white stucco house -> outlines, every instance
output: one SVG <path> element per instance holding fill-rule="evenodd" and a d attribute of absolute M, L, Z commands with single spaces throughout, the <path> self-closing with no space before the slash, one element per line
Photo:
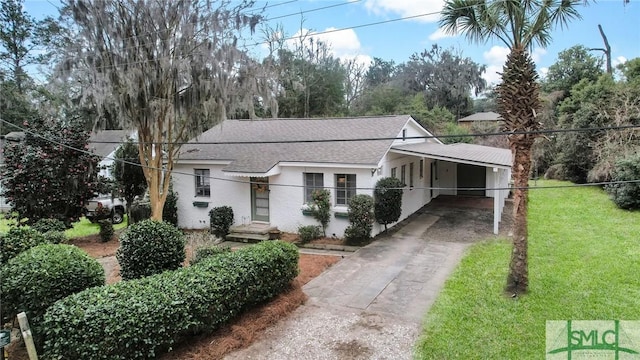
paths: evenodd
<path fill-rule="evenodd" d="M 406 184 L 404 189 L 401 220 L 407 217 L 441 194 L 456 195 L 473 195 L 494 198 L 494 229 L 496 233 L 508 190 L 511 167 L 511 154 L 509 150 L 468 144 L 445 145 L 408 115 L 370 117 L 302 119 L 227 120 L 207 131 L 183 146 L 173 173 L 174 189 L 178 192 L 179 227 L 190 229 L 209 228 L 209 212 L 213 207 L 232 206 L 236 225 L 255 223 L 269 224 L 282 231 L 296 232 L 300 225 L 317 225 L 315 219 L 304 211 L 313 190 L 317 188 L 328 188 L 332 195 L 332 216 L 326 235 L 342 237 L 348 224 L 346 216 L 349 199 L 356 194 L 373 194 L 375 184 L 382 177 L 396 176 Z M 373 236 L 384 230 L 380 224 L 374 224 Z M 492 188 L 506 189 L 497 191 Z"/>
<path fill-rule="evenodd" d="M 111 178 L 111 168 L 114 162 L 115 154 L 116 150 L 129 138 L 137 138 L 136 131 L 128 130 L 99 130 L 90 134 L 89 143 L 89 149 L 101 158 L 101 160 L 98 165 L 99 167 L 99 175 L 107 178 Z"/>

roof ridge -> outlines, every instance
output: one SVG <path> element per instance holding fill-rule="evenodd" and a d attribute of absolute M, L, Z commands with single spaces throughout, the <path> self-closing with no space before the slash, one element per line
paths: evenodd
<path fill-rule="evenodd" d="M 355 120 L 362 119 L 383 118 L 387 118 L 404 117 L 404 116 L 408 117 L 411 115 L 405 114 L 398 114 L 394 115 L 370 115 L 366 116 L 338 117 L 328 117 L 306 118 L 270 118 L 248 119 L 228 119 L 224 121 L 232 121 L 247 122 L 254 121 L 258 122 L 265 121 L 277 121 L 282 120 L 286 121 L 295 120 L 320 120 L 324 121 L 329 120 Z"/>

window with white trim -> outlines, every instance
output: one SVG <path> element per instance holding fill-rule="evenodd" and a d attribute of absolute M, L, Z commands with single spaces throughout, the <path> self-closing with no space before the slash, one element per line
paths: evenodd
<path fill-rule="evenodd" d="M 315 190 L 320 190 L 324 188 L 324 182 L 323 173 L 303 173 L 304 179 L 304 200 L 306 204 L 313 201 L 312 195 Z"/>
<path fill-rule="evenodd" d="M 195 197 L 210 197 L 210 169 L 194 169 L 195 175 Z"/>
<path fill-rule="evenodd" d="M 347 206 L 351 197 L 353 197 L 356 193 L 356 174 L 335 174 L 335 187 L 336 205 L 342 205 Z"/>
<path fill-rule="evenodd" d="M 406 165 L 402 165 L 401 168 L 401 175 L 400 180 L 404 187 L 405 185 L 406 187 Z"/>
<path fill-rule="evenodd" d="M 393 178 L 397 178 L 397 167 L 393 167 L 391 170 L 391 175 L 389 175 Z"/>

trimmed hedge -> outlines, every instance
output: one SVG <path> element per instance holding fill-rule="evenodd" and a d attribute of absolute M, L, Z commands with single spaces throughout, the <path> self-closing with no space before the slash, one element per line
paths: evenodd
<path fill-rule="evenodd" d="M 148 219 L 131 225 L 120 237 L 120 246 L 115 254 L 121 268 L 120 272 L 124 281 L 152 275 L 168 270 L 174 270 L 180 267 L 185 258 L 185 238 L 181 231 L 174 226 L 166 222 L 158 222 Z"/>
<path fill-rule="evenodd" d="M 20 253 L 38 245 L 47 243 L 48 242 L 44 235 L 36 230 L 28 227 L 12 227 L 7 233 L 0 237 L 0 264 L 3 264 Z"/>
<path fill-rule="evenodd" d="M 227 246 L 221 246 L 213 245 L 199 248 L 195 251 L 195 255 L 193 257 L 190 261 L 190 265 L 194 265 L 210 257 L 216 256 L 227 253 L 231 252 L 231 248 Z"/>
<path fill-rule="evenodd" d="M 143 278 L 90 289 L 68 297 L 51 306 L 45 316 L 44 324 L 46 341 L 44 347 L 46 359 L 151 359 L 169 350 L 177 342 L 201 332 L 214 330 L 246 308 L 271 298 L 278 294 L 298 275 L 298 250 L 294 245 L 279 241 L 269 241 L 217 256 L 207 258 L 196 265 Z"/>
<path fill-rule="evenodd" d="M 3 266 L 1 271 L 2 285 L 1 301 L 3 306 L 3 315 L 10 320 L 22 311 L 26 312 L 34 331 L 35 342 L 40 344 L 40 334 L 37 330 L 42 323 L 42 317 L 48 307 L 63 298 L 91 287 L 105 285 L 105 275 L 104 270 L 100 263 L 75 246 L 59 244 L 43 244 L 23 252 L 11 259 Z"/>

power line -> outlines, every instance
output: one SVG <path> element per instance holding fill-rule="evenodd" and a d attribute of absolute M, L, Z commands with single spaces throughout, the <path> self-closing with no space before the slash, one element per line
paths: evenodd
<path fill-rule="evenodd" d="M 269 18 L 265 18 L 260 22 L 265 23 L 278 19 L 310 13 L 332 8 L 349 5 L 363 1 L 364 0 L 354 0 L 341 3 L 305 10 Z M 157 34 L 169 31 L 175 29 L 164 29 L 160 30 L 154 31 L 139 35 L 135 35 L 123 38 L 122 42 L 130 39 L 144 37 L 153 34 Z M 153 45 L 156 43 L 143 43 L 136 45 L 127 46 L 117 49 L 125 53 L 129 49 L 131 49 L 146 45 Z M 154 61 L 152 60 L 146 60 L 148 61 L 123 63 L 118 65 L 99 67 L 103 69 L 113 67 L 122 66 L 126 65 Z M 280 3 L 264 7 L 267 8 L 274 7 L 299 1 L 297 0 L 292 0 Z M 76 49 L 85 49 L 81 46 L 75 46 Z M 269 41 L 265 41 L 257 44 L 265 44 Z M 161 59 L 168 56 L 162 56 L 155 59 Z M 47 49 L 33 49 L 43 51 Z M 253 45 L 244 45 L 247 46 L 255 46 Z"/>
<path fill-rule="evenodd" d="M 479 188 L 477 187 L 471 188 L 449 187 L 412 187 L 411 189 L 431 190 L 454 191 L 476 190 L 477 191 L 503 191 L 521 189 L 525 189 L 530 190 L 534 189 L 555 188 L 572 188 L 590 186 L 601 186 L 630 183 L 640 183 L 640 178 L 635 180 L 613 181 L 583 184 L 560 185 L 517 187 L 496 187 L 492 188 L 486 187 Z M 21 130 L 26 133 L 52 143 L 69 149 L 77 152 L 97 156 L 93 152 L 67 145 L 62 142 L 48 138 L 42 135 L 10 123 L 0 118 L 0 123 L 6 123 Z M 191 173 L 178 171 L 171 169 L 172 174 L 184 175 L 196 178 L 197 177 L 208 178 L 206 179 L 245 184 L 254 184 L 250 181 L 216 177 L 211 176 L 205 177 Z M 113 161 L 149 169 L 156 171 L 164 171 L 167 169 L 158 168 L 142 164 L 136 163 L 107 156 L 102 159 L 108 159 Z M 291 184 L 269 183 L 269 186 L 301 188 L 306 188 L 306 185 Z M 368 187 L 356 187 L 355 190 L 373 190 L 376 188 Z M 323 187 L 327 189 L 338 189 L 335 187 Z M 397 189 L 405 190 L 405 186 Z"/>
<path fill-rule="evenodd" d="M 314 36 L 328 34 L 348 30 L 374 26 L 390 23 L 413 19 L 428 16 L 439 14 L 442 12 L 440 11 L 426 13 L 403 17 L 381 21 L 374 22 L 357 25 L 311 33 L 312 34 L 302 34 L 298 36 L 293 36 L 285 38 L 279 40 L 283 41 L 301 39 L 307 36 Z M 93 70 L 104 70 L 129 65 L 148 63 L 151 63 L 160 59 L 172 57 L 168 55 L 166 56 L 160 56 L 150 60 L 145 60 L 126 62 L 116 65 L 104 65 L 91 68 Z M 263 41 L 245 45 L 245 47 L 255 47 L 261 45 L 268 44 L 270 41 Z M 480 5 L 478 4 L 474 4 L 460 9 L 471 8 Z M 128 48 L 138 47 L 134 45 Z M 350 4 L 348 1 L 343 4 Z M 301 13 L 296 13 L 292 15 L 297 15 Z M 119 50 L 125 50 L 126 48 Z M 362 0 L 357 0 L 356 2 Z M 292 16 L 291 14 L 287 16 Z"/>
<path fill-rule="evenodd" d="M 422 136 L 390 137 L 355 138 L 333 139 L 312 139 L 290 140 L 272 140 L 250 141 L 231 141 L 209 142 L 172 142 L 172 144 L 181 145 L 239 145 L 262 144 L 280 144 L 303 143 L 322 143 L 345 142 L 376 141 L 401 140 L 432 139 L 470 137 L 501 136 L 518 135 L 534 135 L 556 133 L 587 132 L 598 131 L 609 131 L 631 129 L 639 129 L 640 125 L 620 125 L 622 126 L 582 128 L 556 129 L 547 129 L 532 131 L 498 132 L 463 134 L 426 135 Z M 117 141 L 90 141 L 90 143 L 99 144 L 117 144 L 122 143 Z"/>
<path fill-rule="evenodd" d="M 363 1 L 361 0 L 354 0 L 341 3 L 326 6 L 298 12 L 269 18 L 265 19 L 265 22 L 271 21 L 292 16 L 301 15 L 307 13 L 309 13 L 337 7 L 354 4 Z"/>

